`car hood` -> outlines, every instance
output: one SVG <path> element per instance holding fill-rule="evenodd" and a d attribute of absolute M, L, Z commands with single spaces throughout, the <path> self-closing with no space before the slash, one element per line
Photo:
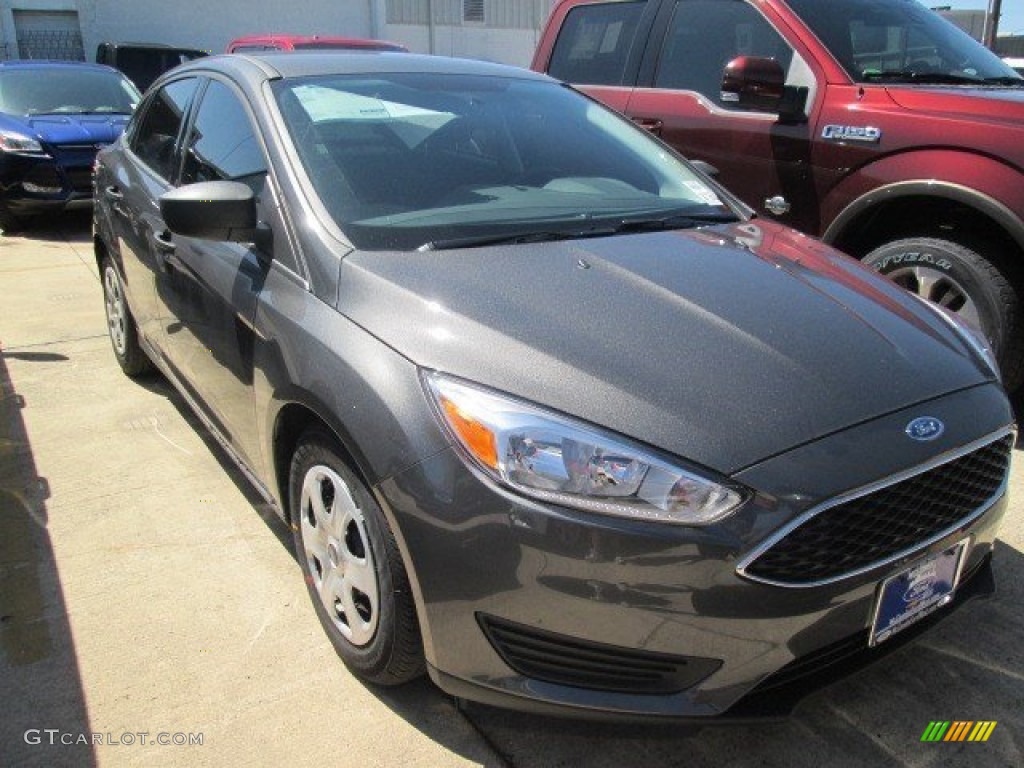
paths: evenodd
<path fill-rule="evenodd" d="M 902 108 L 916 111 L 941 113 L 945 116 L 958 115 L 1018 124 L 1024 119 L 1024 87 L 906 86 L 888 86 L 887 91 L 892 99 Z"/>
<path fill-rule="evenodd" d="M 46 114 L 48 115 L 19 116 L 3 115 L 2 127 L 21 132 L 51 145 L 77 144 L 109 144 L 116 140 L 123 131 L 130 116 L 122 114 Z"/>
<path fill-rule="evenodd" d="M 539 244 L 416 253 L 354 252 L 341 261 L 338 310 L 422 367 L 447 372 L 573 415 L 727 474 L 835 431 L 992 378 L 949 326 L 893 284 L 813 239 L 769 223 L 753 222 L 723 227 Z"/>

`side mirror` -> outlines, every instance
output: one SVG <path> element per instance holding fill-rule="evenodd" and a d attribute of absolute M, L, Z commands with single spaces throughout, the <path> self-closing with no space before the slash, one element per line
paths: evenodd
<path fill-rule="evenodd" d="M 186 237 L 233 242 L 254 242 L 257 238 L 258 221 L 255 199 L 251 188 L 239 182 L 223 181 L 211 181 L 186 185 L 170 191 L 160 196 L 159 205 L 164 222 L 172 233 Z"/>
<path fill-rule="evenodd" d="M 741 109 L 761 112 L 778 113 L 781 119 L 788 122 L 801 121 L 806 117 L 804 113 L 808 91 L 806 87 L 785 86 L 785 73 L 778 61 L 771 58 L 741 56 L 729 62 L 724 69 L 721 87 L 721 100 L 725 103 L 734 105 Z"/>

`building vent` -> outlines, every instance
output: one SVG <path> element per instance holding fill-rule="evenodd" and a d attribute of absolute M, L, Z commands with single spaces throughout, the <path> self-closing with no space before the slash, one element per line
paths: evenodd
<path fill-rule="evenodd" d="M 463 22 L 481 23 L 485 22 L 484 0 L 463 0 Z"/>

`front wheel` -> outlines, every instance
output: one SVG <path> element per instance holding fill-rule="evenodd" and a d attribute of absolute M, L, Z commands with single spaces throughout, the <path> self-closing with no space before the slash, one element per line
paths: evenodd
<path fill-rule="evenodd" d="M 291 463 L 289 494 L 295 548 L 317 616 L 340 657 L 354 674 L 369 682 L 381 685 L 399 685 L 420 676 L 425 670 L 420 632 L 408 578 L 393 532 L 372 495 L 342 459 L 334 439 L 319 428 L 305 433 Z"/>
<path fill-rule="evenodd" d="M 996 263 L 970 247 L 943 239 L 919 237 L 898 240 L 881 246 L 868 254 L 863 261 L 906 289 L 955 313 L 969 325 L 981 331 L 988 339 L 999 363 L 1006 389 L 1013 392 L 1024 382 L 1024 329 L 1021 316 L 1022 298 L 1016 286 Z"/>

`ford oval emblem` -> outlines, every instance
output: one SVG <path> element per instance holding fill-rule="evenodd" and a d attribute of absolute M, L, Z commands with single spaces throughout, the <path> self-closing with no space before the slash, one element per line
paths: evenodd
<path fill-rule="evenodd" d="M 945 427 L 942 421 L 934 417 L 919 417 L 910 422 L 905 429 L 906 434 L 912 439 L 923 442 L 937 439 L 944 433 Z"/>

